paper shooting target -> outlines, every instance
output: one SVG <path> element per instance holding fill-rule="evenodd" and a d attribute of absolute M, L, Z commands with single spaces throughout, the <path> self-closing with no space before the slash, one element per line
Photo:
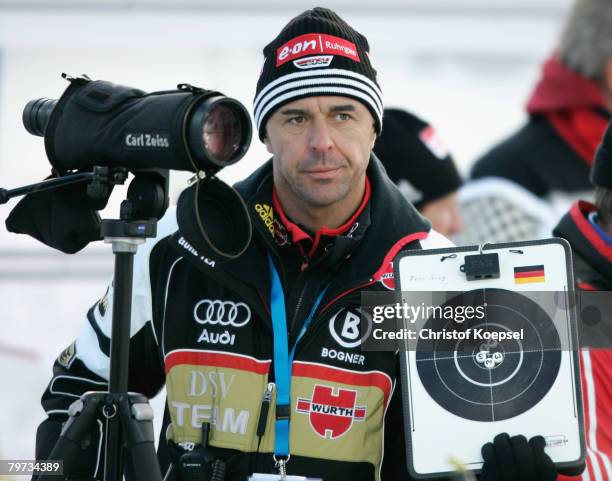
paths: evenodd
<path fill-rule="evenodd" d="M 479 289 L 458 294 L 441 306 L 484 306 L 484 316 L 459 323 L 452 319 L 429 318 L 423 327 L 432 331 L 466 331 L 471 328 L 471 334 L 464 339 L 419 340 L 417 344 L 416 361 L 418 375 L 427 393 L 443 408 L 459 417 L 470 420 L 488 422 L 505 420 L 520 415 L 534 406 L 543 398 L 555 383 L 561 365 L 561 349 L 559 335 L 551 319 L 541 307 L 529 298 L 519 293 L 503 289 Z M 483 339 L 487 332 L 522 332 L 522 339 L 507 339 L 503 340 Z"/>

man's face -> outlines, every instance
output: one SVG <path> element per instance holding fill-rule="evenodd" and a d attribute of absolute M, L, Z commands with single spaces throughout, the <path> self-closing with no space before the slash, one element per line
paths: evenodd
<path fill-rule="evenodd" d="M 340 204 L 352 190 L 363 185 L 366 169 L 375 138 L 374 121 L 369 111 L 362 103 L 346 97 L 332 96 L 322 96 L 302 99 L 291 102 L 278 109 L 267 122 L 265 143 L 268 150 L 273 156 L 274 180 L 277 191 L 312 208 L 323 208 Z"/>

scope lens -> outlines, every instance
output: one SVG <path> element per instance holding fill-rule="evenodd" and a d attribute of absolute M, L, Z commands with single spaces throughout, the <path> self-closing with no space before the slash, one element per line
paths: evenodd
<path fill-rule="evenodd" d="M 250 144 L 252 133 L 252 129 L 249 115 L 245 107 L 235 99 L 219 95 L 206 99 L 194 109 L 188 124 L 188 145 L 199 169 L 216 172 L 221 169 L 237 162 L 244 156 Z"/>
<path fill-rule="evenodd" d="M 24 126 L 30 134 L 38 136 L 44 136 L 49 119 L 54 108 L 58 100 L 45 98 L 39 98 L 28 102 L 23 112 L 22 118 Z"/>
<path fill-rule="evenodd" d="M 241 118 L 231 106 L 222 102 L 217 102 L 213 106 L 204 122 L 203 131 L 204 148 L 209 158 L 223 164 L 227 164 L 232 163 L 241 146 L 243 132 Z"/>

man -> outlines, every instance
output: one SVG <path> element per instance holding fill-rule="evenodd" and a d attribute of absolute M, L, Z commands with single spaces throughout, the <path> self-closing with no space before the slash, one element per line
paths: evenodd
<path fill-rule="evenodd" d="M 577 288 L 584 290 L 608 291 L 612 290 L 612 124 L 610 124 L 595 158 L 591 172 L 591 180 L 595 188 L 595 204 L 584 201 L 576 201 L 568 212 L 561 220 L 553 232 L 557 236 L 567 239 L 572 247 Z"/>
<path fill-rule="evenodd" d="M 264 65 L 257 87 L 254 107 L 258 134 L 274 157 L 236 187 L 248 206 L 255 234 L 243 256 L 229 261 L 214 255 L 199 235 L 190 205 L 182 195 L 176 213 L 159 222 L 158 238 L 140 247 L 135 260 L 129 371 L 130 390 L 153 396 L 166 384 L 167 402 L 163 433 L 169 440 L 169 455 L 163 439 L 160 444 L 162 472 L 190 446 L 203 443 L 201 424 L 212 424 L 209 442 L 212 455 L 226 462 L 225 480 L 242 480 L 253 472 L 294 474 L 331 480 L 407 479 L 400 390 L 396 388 L 398 365 L 394 352 L 361 352 L 358 309 L 363 291 L 384 291 L 383 275 L 398 250 L 449 245 L 404 199 L 370 151 L 382 127 L 382 96 L 368 54 L 368 41 L 330 10 L 315 7 L 294 18 L 264 50 Z M 90 310 L 80 336 L 54 364 L 54 376 L 41 401 L 49 417 L 38 429 L 37 458 L 47 457 L 71 402 L 84 391 L 105 389 L 108 376 L 108 347 L 113 287 Z M 99 473 L 101 440 L 97 435 L 83 454 L 76 478 L 90 479 Z M 176 466 L 169 478 L 180 479 Z M 207 228 L 224 229 L 222 223 Z M 543 445 L 533 450 L 543 455 Z"/>
<path fill-rule="evenodd" d="M 595 188 L 595 204 L 580 200 L 575 203 L 553 231 L 554 235 L 568 239 L 572 249 L 575 280 L 578 293 L 578 311 L 581 315 L 581 365 L 588 453 L 586 470 L 583 479 L 610 479 L 612 472 L 611 462 L 612 456 L 612 419 L 610 415 L 612 407 L 612 396 L 609 389 L 612 378 L 612 331 L 611 319 L 612 309 L 612 222 L 612 126 L 611 122 L 597 152 L 591 171 L 591 180 Z"/>
<path fill-rule="evenodd" d="M 431 222 L 432 228 L 446 237 L 450 237 L 460 232 L 463 226 L 457 199 L 457 191 L 462 184 L 462 180 L 451 155 L 433 127 L 409 112 L 401 109 L 385 108 L 383 118 L 384 130 L 377 140 L 373 150 L 383 164 L 388 175 L 396 184 L 409 201 Z"/>
<path fill-rule="evenodd" d="M 469 224 L 472 231 L 487 223 L 495 225 L 498 232 L 487 232 L 487 240 L 503 241 L 522 240 L 527 236 L 541 234 L 536 225 L 544 226 L 545 232 L 549 232 L 571 203 L 579 198 L 592 195 L 592 186 L 589 182 L 589 170 L 596 148 L 608 122 L 612 108 L 612 2 L 608 0 L 580 0 L 575 3 L 561 36 L 558 51 L 545 62 L 541 76 L 527 104 L 528 121 L 520 130 L 488 152 L 472 166 L 470 178 L 477 181 L 484 198 L 488 196 L 489 182 L 503 205 L 488 214 L 495 202 L 485 198 L 480 206 L 475 207 L 473 217 L 468 205 L 466 210 L 470 221 L 474 216 L 476 224 Z M 539 217 L 534 209 L 551 211 Z M 525 205 L 524 213 L 513 212 Z M 487 216 L 481 223 L 478 216 Z M 541 203 L 546 204 L 541 208 L 535 207 Z"/>

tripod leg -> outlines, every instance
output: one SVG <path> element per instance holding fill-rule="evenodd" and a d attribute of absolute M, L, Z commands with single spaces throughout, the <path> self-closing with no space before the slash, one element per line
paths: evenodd
<path fill-rule="evenodd" d="M 133 394 L 120 397 L 119 408 L 121 420 L 121 427 L 124 437 L 126 449 L 126 457 L 125 464 L 127 481 L 139 480 L 154 481 L 162 481 L 161 471 L 155 449 L 153 423 L 153 411 L 145 396 Z"/>
<path fill-rule="evenodd" d="M 86 393 L 82 398 L 74 402 L 69 409 L 69 413 L 70 417 L 66 423 L 58 440 L 48 458 L 52 460 L 63 460 L 63 469 L 64 477 L 67 477 L 71 472 L 82 451 L 82 443 L 95 429 L 101 403 L 104 401 L 104 397 L 97 393 Z M 57 476 L 40 475 L 37 481 L 57 481 Z"/>

